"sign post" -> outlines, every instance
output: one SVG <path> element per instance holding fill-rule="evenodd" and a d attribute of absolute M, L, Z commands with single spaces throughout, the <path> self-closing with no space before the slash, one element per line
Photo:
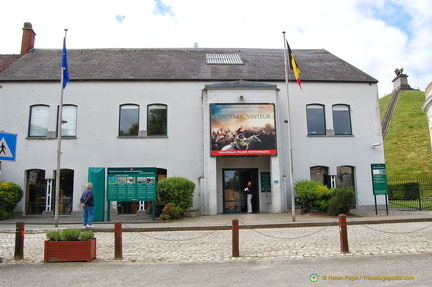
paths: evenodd
<path fill-rule="evenodd" d="M 377 210 L 377 206 L 376 195 L 385 195 L 386 208 L 386 212 L 388 216 L 388 202 L 387 198 L 388 194 L 388 187 L 386 175 L 386 168 L 385 164 L 371 164 L 372 179 L 373 187 L 373 192 L 375 200 L 375 208 L 376 214 L 378 214 Z"/>

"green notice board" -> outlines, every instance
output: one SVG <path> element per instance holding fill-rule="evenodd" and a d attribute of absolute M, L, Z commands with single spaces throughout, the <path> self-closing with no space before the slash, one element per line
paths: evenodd
<path fill-rule="evenodd" d="M 270 172 L 261 172 L 261 192 L 271 192 L 271 181 Z"/>
<path fill-rule="evenodd" d="M 386 174 L 386 169 L 385 164 L 371 164 L 372 179 L 373 185 L 373 191 L 374 195 L 388 195 L 388 188 Z"/>
<path fill-rule="evenodd" d="M 107 201 L 156 201 L 156 183 L 157 169 L 152 167 L 142 167 L 140 168 L 108 168 L 107 173 Z"/>

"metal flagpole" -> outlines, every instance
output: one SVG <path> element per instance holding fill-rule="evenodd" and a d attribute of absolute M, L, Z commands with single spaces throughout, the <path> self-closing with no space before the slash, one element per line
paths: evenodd
<path fill-rule="evenodd" d="M 288 127 L 289 145 L 289 150 L 290 172 L 290 177 L 289 177 L 291 192 L 291 205 L 292 217 L 292 221 L 296 221 L 295 208 L 294 184 L 293 179 L 293 170 L 292 147 L 292 143 L 291 126 L 290 111 L 289 88 L 289 75 L 288 70 L 287 61 L 290 57 L 287 57 L 287 49 L 288 51 L 287 43 L 285 35 L 285 31 L 283 32 L 284 40 L 284 49 L 285 71 L 286 90 L 287 100 L 287 113 L 288 113 L 287 117 L 288 123 L 287 122 Z"/>
<path fill-rule="evenodd" d="M 56 178 L 55 200 L 55 227 L 58 227 L 59 203 L 59 199 L 60 181 L 61 180 L 60 173 L 61 154 L 62 122 L 63 95 L 64 87 L 63 82 L 64 84 L 64 68 L 62 63 L 61 72 L 61 86 L 60 101 L 58 114 L 57 131 L 57 164 L 56 175 L 55 180 Z M 64 40 L 66 40 L 67 31 L 69 30 L 65 29 L 65 35 Z"/>

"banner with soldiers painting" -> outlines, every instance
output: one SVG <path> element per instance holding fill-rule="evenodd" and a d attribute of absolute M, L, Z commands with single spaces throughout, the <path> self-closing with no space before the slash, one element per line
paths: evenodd
<path fill-rule="evenodd" d="M 276 144 L 275 113 L 274 104 L 210 104 L 211 152 L 211 156 L 239 156 L 262 155 L 277 155 Z"/>

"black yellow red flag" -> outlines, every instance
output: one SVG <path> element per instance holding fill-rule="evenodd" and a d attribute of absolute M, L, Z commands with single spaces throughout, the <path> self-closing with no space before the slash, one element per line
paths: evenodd
<path fill-rule="evenodd" d="M 288 53 L 289 57 L 289 61 L 290 69 L 292 69 L 297 82 L 300 88 L 301 89 L 302 89 L 300 75 L 300 70 L 298 66 L 293 53 L 289 46 L 288 41 L 286 41 L 287 45 Z"/>

